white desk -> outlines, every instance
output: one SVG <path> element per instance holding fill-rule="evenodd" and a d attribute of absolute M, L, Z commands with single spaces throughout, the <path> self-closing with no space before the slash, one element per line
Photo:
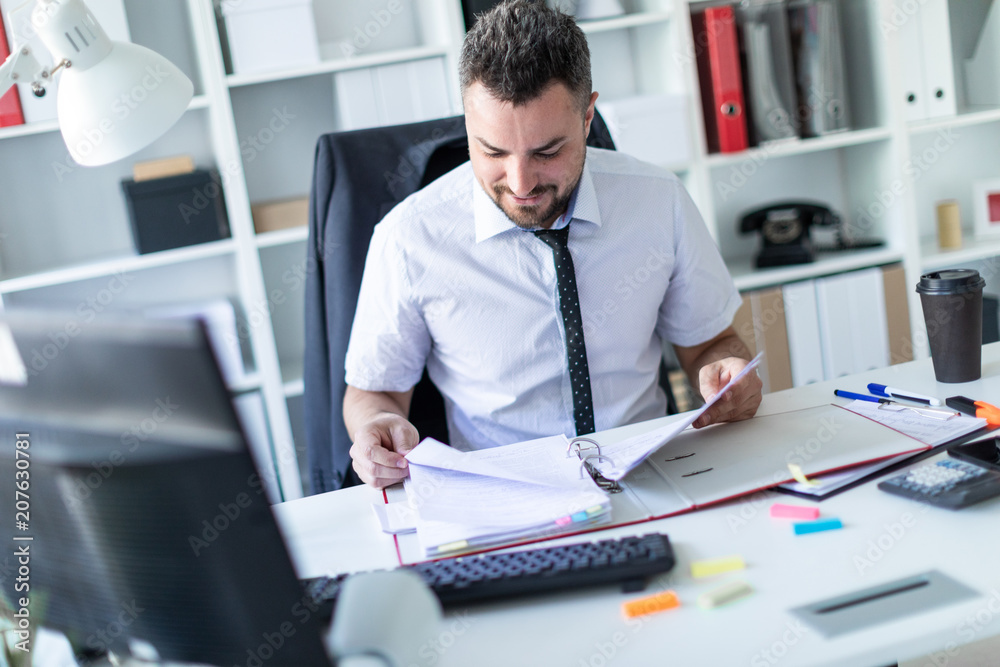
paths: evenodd
<path fill-rule="evenodd" d="M 662 531 L 670 536 L 679 562 L 671 573 L 654 579 L 644 593 L 626 595 L 607 587 L 453 610 L 424 650 L 439 665 L 532 665 L 588 667 L 611 665 L 885 665 L 935 652 L 937 661 L 917 664 L 958 665 L 974 651 L 963 645 L 1000 634 L 1000 498 L 955 513 L 892 496 L 869 483 L 820 503 L 821 515 L 842 518 L 844 529 L 795 537 L 789 521 L 770 519 L 768 509 L 773 502 L 812 503 L 769 491 L 682 516 L 563 539 L 568 542 Z M 397 566 L 392 537 L 380 533 L 369 504 L 381 501 L 381 494 L 365 486 L 287 502 L 275 508 L 302 577 Z M 790 615 L 788 609 L 919 573 L 936 568 L 981 593 L 977 598 L 827 640 Z M 959 385 L 936 384 L 929 359 L 765 396 L 759 415 L 833 402 L 833 388 L 864 392 L 869 380 L 943 397 L 959 394 L 1000 404 L 1000 343 L 984 348 L 983 380 Z M 633 621 L 623 620 L 621 602 L 665 588 L 676 589 L 683 607 Z M 695 605 L 698 595 L 734 578 L 752 584 L 756 593 L 727 607 L 705 612 Z M 747 561 L 747 570 L 707 580 L 694 580 L 690 575 L 690 561 L 739 554 Z"/>

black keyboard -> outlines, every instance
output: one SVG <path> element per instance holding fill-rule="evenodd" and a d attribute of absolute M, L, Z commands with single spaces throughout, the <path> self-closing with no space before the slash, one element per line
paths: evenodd
<path fill-rule="evenodd" d="M 647 577 L 669 571 L 676 562 L 668 537 L 663 534 L 648 534 L 640 537 L 629 537 L 504 553 L 493 553 L 444 559 L 404 566 L 420 575 L 434 592 L 444 606 L 528 595 L 595 585 L 621 583 L 625 592 L 635 592 L 645 588 Z M 307 596 L 320 607 L 320 615 L 331 616 L 334 603 L 341 584 L 348 575 L 303 580 Z"/>

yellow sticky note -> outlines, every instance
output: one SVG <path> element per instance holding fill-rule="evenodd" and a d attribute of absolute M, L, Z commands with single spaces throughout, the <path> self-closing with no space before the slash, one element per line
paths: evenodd
<path fill-rule="evenodd" d="M 738 555 L 734 555 L 726 557 L 708 560 L 696 561 L 691 563 L 691 573 L 694 578 L 702 578 L 712 576 L 726 572 L 745 569 L 745 563 L 742 557 Z"/>
<path fill-rule="evenodd" d="M 681 606 L 676 594 L 673 590 L 668 590 L 660 593 L 623 603 L 622 606 L 623 613 L 626 618 L 631 618 L 667 610 Z"/>
<path fill-rule="evenodd" d="M 800 466 L 789 462 L 788 467 L 795 480 L 800 483 L 811 486 L 816 486 L 818 482 L 808 479 L 803 472 Z"/>

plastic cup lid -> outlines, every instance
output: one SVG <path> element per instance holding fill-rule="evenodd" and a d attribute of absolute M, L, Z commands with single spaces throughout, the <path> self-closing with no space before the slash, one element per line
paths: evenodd
<path fill-rule="evenodd" d="M 933 272 L 922 275 L 916 287 L 916 291 L 921 294 L 935 295 L 940 294 L 960 294 L 980 290 L 985 286 L 985 279 L 981 277 L 977 270 L 971 269 L 949 269 Z"/>

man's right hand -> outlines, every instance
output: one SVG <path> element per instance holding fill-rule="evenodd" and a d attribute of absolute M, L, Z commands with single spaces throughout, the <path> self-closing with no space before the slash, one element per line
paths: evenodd
<path fill-rule="evenodd" d="M 407 477 L 409 473 L 406 459 L 403 456 L 418 444 L 419 436 L 415 427 L 402 416 L 387 412 L 383 412 L 354 432 L 353 444 L 350 450 L 354 469 L 360 478 L 367 484 L 380 489 L 398 482 Z"/>

